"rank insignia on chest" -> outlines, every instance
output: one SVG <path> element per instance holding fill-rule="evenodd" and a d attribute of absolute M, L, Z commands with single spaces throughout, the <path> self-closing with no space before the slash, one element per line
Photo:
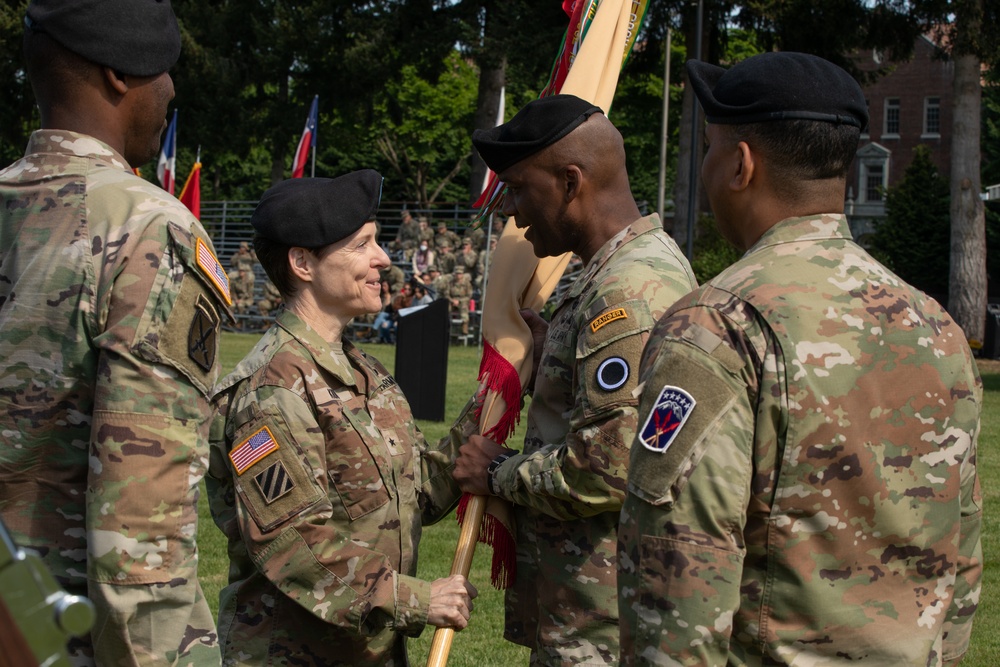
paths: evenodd
<path fill-rule="evenodd" d="M 254 476 L 254 480 L 258 487 L 266 503 L 270 504 L 282 497 L 291 491 L 295 485 L 281 461 L 277 461 L 260 473 Z"/>
<path fill-rule="evenodd" d="M 695 407 L 697 401 L 687 392 L 681 388 L 665 385 L 661 391 L 648 416 L 640 433 L 640 439 L 644 447 L 658 453 L 664 453 L 676 438 Z"/>
<path fill-rule="evenodd" d="M 228 305 L 232 305 L 232 300 L 230 290 L 229 278 L 219 261 L 205 242 L 199 237 L 196 243 L 196 259 L 198 266 L 203 273 L 216 288 L 223 297 Z"/>
<path fill-rule="evenodd" d="M 268 427 L 264 426 L 245 439 L 230 452 L 229 456 L 238 475 L 242 475 L 246 470 L 265 457 L 278 450 L 279 446 Z"/>

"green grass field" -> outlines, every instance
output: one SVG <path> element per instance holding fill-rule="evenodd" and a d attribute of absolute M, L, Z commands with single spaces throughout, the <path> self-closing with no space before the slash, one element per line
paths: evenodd
<path fill-rule="evenodd" d="M 984 586 L 975 622 L 971 648 L 962 667 L 994 667 L 1000 663 L 1000 537 L 1000 438 L 1000 363 L 986 362 L 981 365 L 986 391 L 982 431 L 979 442 L 979 468 L 985 504 L 982 541 L 985 558 Z M 528 650 L 503 640 L 503 595 L 489 585 L 491 551 L 481 544 L 476 553 L 470 579 L 480 592 L 469 628 L 455 635 L 448 664 L 455 667 L 500 667 L 528 664 Z M 218 593 L 225 583 L 228 566 L 224 538 L 212 523 L 203 494 L 199 538 L 201 552 L 200 579 L 213 610 L 217 611 Z M 452 515 L 436 525 L 425 528 L 420 548 L 418 575 L 426 580 L 448 575 L 458 534 L 457 523 Z M 451 347 L 448 361 L 448 378 L 445 413 L 449 418 L 455 416 L 475 389 L 480 353 L 475 347 Z M 225 333 L 223 338 L 222 365 L 227 372 L 250 350 L 257 340 L 258 335 Z M 429 628 L 409 644 L 410 662 L 417 666 L 426 664 L 433 629 Z M 364 345 L 365 350 L 380 359 L 390 371 L 394 370 L 395 347 L 381 345 Z M 417 420 L 419 426 L 429 440 L 436 440 L 446 435 L 449 424 Z"/>

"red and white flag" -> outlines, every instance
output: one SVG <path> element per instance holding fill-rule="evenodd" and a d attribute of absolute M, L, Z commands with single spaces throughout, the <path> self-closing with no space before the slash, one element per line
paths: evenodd
<path fill-rule="evenodd" d="M 317 138 L 318 104 L 318 95 L 316 95 L 312 103 L 310 112 L 293 159 L 292 170 L 292 178 L 298 178 L 303 177 L 305 165 L 309 157 L 310 151 L 315 149 Z"/>
<path fill-rule="evenodd" d="M 161 186 L 171 194 L 174 194 L 175 188 L 176 164 L 177 110 L 175 109 L 172 119 L 167 129 L 157 166 L 157 176 Z"/>

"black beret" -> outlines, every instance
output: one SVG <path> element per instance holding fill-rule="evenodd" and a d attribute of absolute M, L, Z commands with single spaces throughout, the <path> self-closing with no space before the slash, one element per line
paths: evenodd
<path fill-rule="evenodd" d="M 93 62 L 133 76 L 153 76 L 168 71 L 177 61 L 181 51 L 181 38 L 177 22 L 169 0 L 32 0 L 26 11 L 25 24 L 29 30 L 44 33 L 69 50 Z"/>
<path fill-rule="evenodd" d="M 472 141 L 486 164 L 495 172 L 499 173 L 562 139 L 595 113 L 603 113 L 602 109 L 574 95 L 561 94 L 544 97 L 528 103 L 508 122 L 487 130 L 476 130 L 472 136 Z"/>
<path fill-rule="evenodd" d="M 251 216 L 251 223 L 259 236 L 293 247 L 320 248 L 349 237 L 366 223 L 375 219 L 381 196 L 382 176 L 374 170 L 364 169 L 333 178 L 299 178 L 282 181 L 265 192 Z"/>
<path fill-rule="evenodd" d="M 839 66 L 813 55 L 791 52 L 768 52 L 747 59 L 728 69 L 696 60 L 687 61 L 686 66 L 693 89 L 705 111 L 708 122 L 718 124 L 738 124 L 785 120 L 810 120 L 857 126 L 864 130 L 868 123 L 868 111 L 863 91 L 855 79 Z"/>

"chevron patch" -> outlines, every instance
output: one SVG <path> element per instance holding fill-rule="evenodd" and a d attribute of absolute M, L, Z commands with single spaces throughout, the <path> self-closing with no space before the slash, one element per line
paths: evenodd
<path fill-rule="evenodd" d="M 287 494 L 295 487 L 294 483 L 287 473 L 281 461 L 277 461 L 262 472 L 254 476 L 254 480 L 260 490 L 263 497 L 266 503 L 270 504 Z"/>

